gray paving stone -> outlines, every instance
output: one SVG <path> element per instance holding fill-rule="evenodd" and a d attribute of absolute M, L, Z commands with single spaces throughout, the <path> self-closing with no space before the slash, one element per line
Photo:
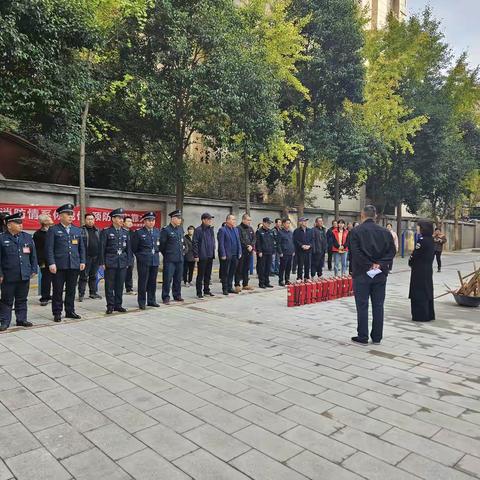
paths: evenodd
<path fill-rule="evenodd" d="M 134 437 L 116 425 L 110 424 L 98 428 L 85 433 L 86 437 L 111 458 L 115 460 L 122 458 L 145 448 L 145 446 Z"/>
<path fill-rule="evenodd" d="M 330 390 L 327 390 L 316 397 L 332 403 L 339 406 L 352 410 L 361 414 L 367 414 L 376 408 L 376 405 L 371 403 L 352 396 Z"/>
<path fill-rule="evenodd" d="M 392 425 L 357 413 L 342 407 L 334 407 L 323 414 L 338 422 L 374 435 L 381 435 L 393 427 Z"/>
<path fill-rule="evenodd" d="M 360 451 L 343 462 L 342 466 L 364 477 L 369 480 L 418 480 L 418 477 L 382 461 L 361 452 Z"/>
<path fill-rule="evenodd" d="M 102 413 L 112 421 L 130 433 L 134 433 L 154 425 L 158 423 L 152 417 L 147 415 L 140 410 L 129 404 L 125 404 L 102 411 Z"/>
<path fill-rule="evenodd" d="M 232 380 L 229 378 L 222 375 L 217 374 L 204 378 L 203 381 L 207 384 L 218 388 L 232 394 L 236 394 L 243 390 L 249 389 L 249 386 L 239 381 Z"/>
<path fill-rule="evenodd" d="M 37 395 L 41 400 L 51 408 L 56 411 L 60 410 L 82 403 L 82 400 L 77 396 L 68 390 L 63 387 L 60 387 L 52 389 L 46 391 L 40 392 Z"/>
<path fill-rule="evenodd" d="M 239 416 L 244 418 L 252 423 L 257 425 L 276 434 L 280 434 L 296 426 L 297 424 L 277 414 L 275 414 L 267 410 L 256 405 L 250 405 L 234 412 Z"/>
<path fill-rule="evenodd" d="M 124 402 L 121 398 L 111 393 L 107 390 L 101 387 L 97 387 L 84 391 L 78 393 L 78 396 L 87 403 L 97 410 L 101 411 L 123 404 Z"/>
<path fill-rule="evenodd" d="M 62 461 L 63 466 L 70 472 L 75 480 L 98 480 L 102 479 L 115 480 L 131 480 L 131 477 L 114 462 L 98 449 L 95 448 L 72 456 Z"/>
<path fill-rule="evenodd" d="M 417 405 L 421 407 L 427 408 L 439 412 L 455 417 L 459 416 L 465 409 L 461 407 L 456 406 L 440 400 L 433 399 L 429 397 L 411 392 L 406 392 L 398 398 Z"/>
<path fill-rule="evenodd" d="M 232 412 L 243 407 L 247 405 L 248 403 L 237 396 L 235 396 L 216 388 L 212 388 L 209 390 L 205 391 L 198 394 L 199 397 L 224 409 Z M 204 402 L 205 405 L 208 402 Z"/>
<path fill-rule="evenodd" d="M 85 362 L 72 366 L 72 370 L 90 379 L 93 379 L 99 376 L 109 374 L 109 370 L 106 369 L 92 362 L 88 361 L 83 361 Z"/>
<path fill-rule="evenodd" d="M 326 435 L 328 436 L 344 426 L 341 423 L 331 420 L 324 415 L 315 413 L 302 407 L 294 405 L 280 412 L 279 415 L 288 419 L 297 424 L 299 424 Z"/>
<path fill-rule="evenodd" d="M 108 374 L 100 376 L 94 378 L 94 382 L 112 393 L 117 394 L 120 392 L 134 388 L 136 385 L 123 378 L 113 373 Z"/>
<path fill-rule="evenodd" d="M 248 480 L 246 476 L 226 463 L 220 460 L 214 456 L 203 450 L 200 449 L 173 462 L 177 466 L 189 475 L 196 480 Z"/>
<path fill-rule="evenodd" d="M 456 466 L 457 469 L 464 471 L 464 472 L 478 477 L 480 470 L 480 458 L 469 455 L 465 455 L 458 463 Z"/>
<path fill-rule="evenodd" d="M 356 449 L 394 465 L 407 456 L 409 451 L 377 438 L 374 436 L 346 426 L 345 428 L 336 432 L 336 433 L 331 436 L 339 441 L 351 446 Z"/>
<path fill-rule="evenodd" d="M 166 459 L 171 461 L 197 449 L 197 445 L 196 445 L 172 430 L 162 425 L 157 425 L 136 433 L 135 436 Z"/>
<path fill-rule="evenodd" d="M 0 393 L 0 402 L 8 409 L 12 411 L 21 408 L 33 405 L 40 403 L 40 399 L 28 391 L 25 387 L 21 386 L 13 389 L 2 391 Z"/>
<path fill-rule="evenodd" d="M 39 370 L 25 361 L 22 361 L 17 364 L 8 365 L 3 367 L 4 370 L 13 377 L 17 379 L 26 376 L 33 375 L 39 373 Z"/>
<path fill-rule="evenodd" d="M 49 377 L 54 379 L 60 377 L 70 375 L 76 373 L 71 368 L 59 362 L 53 362 L 53 363 L 42 365 L 38 367 L 38 371 L 39 370 Z"/>
<path fill-rule="evenodd" d="M 397 428 L 393 428 L 384 434 L 381 438 L 389 442 L 414 452 L 421 452 L 421 455 L 448 466 L 454 466 L 464 455 L 464 453 L 452 448 L 447 447 L 429 439 L 413 434 Z"/>
<path fill-rule="evenodd" d="M 311 395 L 291 389 L 285 391 L 278 394 L 277 396 L 286 401 L 317 413 L 322 413 L 328 410 L 334 406 L 332 403 L 330 403 Z"/>
<path fill-rule="evenodd" d="M 205 422 L 210 424 L 229 434 L 233 433 L 251 424 L 238 416 L 214 405 L 209 404 L 194 410 L 191 413 Z"/>
<path fill-rule="evenodd" d="M 199 380 L 184 374 L 179 374 L 181 375 L 169 376 L 167 381 L 172 384 L 184 390 L 194 394 L 210 389 L 211 387 L 210 385 Z"/>
<path fill-rule="evenodd" d="M 141 375 L 130 377 L 129 381 L 150 392 L 156 394 L 171 389 L 173 385 L 162 379 L 148 373 L 142 373 Z"/>
<path fill-rule="evenodd" d="M 126 402 L 130 403 L 135 407 L 143 411 L 147 411 L 158 407 L 166 404 L 166 401 L 162 399 L 156 395 L 144 389 L 139 387 L 135 387 L 135 388 L 125 391 L 118 393 L 118 397 L 122 398 Z"/>
<path fill-rule="evenodd" d="M 7 390 L 20 387 L 20 383 L 11 375 L 7 373 L 0 373 L 0 391 Z"/>
<path fill-rule="evenodd" d="M 209 425 L 204 424 L 185 433 L 184 436 L 201 447 L 224 461 L 228 461 L 250 450 L 250 446 L 249 446 L 233 437 Z"/>
<path fill-rule="evenodd" d="M 18 480 L 36 480 L 40 479 L 59 480 L 66 480 L 72 477 L 65 469 L 45 448 L 40 448 L 11 458 L 7 460 L 7 464 L 10 469 Z"/>
<path fill-rule="evenodd" d="M 4 459 L 19 455 L 40 447 L 39 443 L 31 433 L 20 423 L 15 423 L 0 428 L 0 446 L 1 458 Z"/>
<path fill-rule="evenodd" d="M 324 391 L 326 387 L 295 377 L 286 375 L 275 380 L 276 382 L 286 386 L 287 387 L 309 394 L 314 395 L 318 394 Z"/>
<path fill-rule="evenodd" d="M 397 466 L 408 471 L 426 480 L 471 480 L 472 477 L 469 475 L 445 466 L 419 455 L 412 453 Z"/>
<path fill-rule="evenodd" d="M 255 425 L 252 425 L 233 434 L 233 436 L 262 452 L 282 462 L 298 454 L 302 449 L 302 448 L 287 440 Z"/>
<path fill-rule="evenodd" d="M 54 457 L 60 460 L 92 448 L 93 446 L 88 440 L 75 429 L 69 425 L 64 423 L 44 430 L 35 434 L 37 438 L 50 452 Z"/>
<path fill-rule="evenodd" d="M 401 400 L 376 392 L 370 391 L 370 390 L 358 395 L 358 398 L 362 399 L 379 406 L 384 406 L 392 410 L 408 415 L 412 415 L 418 411 L 420 407 L 413 404 L 405 402 Z"/>
<path fill-rule="evenodd" d="M 7 409 L 2 407 L 1 409 L 0 407 L 0 427 L 11 424 L 17 422 L 17 418 L 8 410 Z"/>
<path fill-rule="evenodd" d="M 71 425 L 80 432 L 85 432 L 111 423 L 109 419 L 99 412 L 85 403 L 82 402 L 58 411 L 58 414 Z"/>
<path fill-rule="evenodd" d="M 118 464 L 136 480 L 187 480 L 191 478 L 167 461 L 151 449 L 146 449 L 133 454 L 118 461 Z"/>
<path fill-rule="evenodd" d="M 446 445 L 455 449 L 458 449 L 463 452 L 471 454 L 475 456 L 480 457 L 480 440 L 476 439 L 454 432 L 445 429 L 441 429 L 441 430 L 431 438 L 436 442 Z"/>
<path fill-rule="evenodd" d="M 302 426 L 298 426 L 282 435 L 283 437 L 308 450 L 336 463 L 340 463 L 351 455 L 354 454 L 356 450 L 348 446 L 322 434 Z"/>
<path fill-rule="evenodd" d="M 479 430 L 478 425 L 473 424 L 436 412 L 421 411 L 416 413 L 411 422 L 419 423 L 419 421 L 428 422 L 433 427 L 437 426 L 438 428 L 443 427 L 461 434 L 473 437 L 478 437 Z"/>
<path fill-rule="evenodd" d="M 171 404 L 167 404 L 148 411 L 148 415 L 166 426 L 179 433 L 182 433 L 186 431 L 199 426 L 204 423 L 198 418 Z"/>
<path fill-rule="evenodd" d="M 74 393 L 77 393 L 89 390 L 97 387 L 96 383 L 78 373 L 74 373 L 69 375 L 62 377 L 57 378 L 57 382 L 66 388 Z"/>
<path fill-rule="evenodd" d="M 13 478 L 13 474 L 12 473 L 8 468 L 4 462 L 0 459 L 0 480 L 9 480 Z"/>
<path fill-rule="evenodd" d="M 230 463 L 235 467 L 246 474 L 250 477 L 256 480 L 304 480 L 307 478 L 291 469 L 256 450 L 250 450 L 250 451 L 235 459 Z M 229 480 L 229 477 L 225 477 L 225 480 Z"/>
<path fill-rule="evenodd" d="M 288 402 L 277 397 L 255 389 L 250 389 L 241 392 L 237 395 L 241 398 L 273 412 L 278 412 L 292 405 Z"/>
<path fill-rule="evenodd" d="M 293 469 L 303 474 L 310 479 L 315 480 L 326 480 L 330 479 L 335 480 L 361 480 L 361 477 L 352 472 L 341 467 L 336 464 L 325 459 L 308 451 L 305 451 L 287 461 L 287 465 Z"/>
<path fill-rule="evenodd" d="M 251 374 L 243 377 L 239 379 L 240 385 L 243 384 L 252 388 L 258 390 L 262 391 L 268 394 L 274 395 L 289 388 L 286 385 L 280 384 L 275 381 L 272 381 L 257 375 Z"/>
<path fill-rule="evenodd" d="M 44 404 L 31 405 L 32 406 L 19 409 L 14 411 L 15 416 L 26 426 L 29 431 L 36 432 L 63 423 L 63 419 L 58 415 L 54 411 Z"/>

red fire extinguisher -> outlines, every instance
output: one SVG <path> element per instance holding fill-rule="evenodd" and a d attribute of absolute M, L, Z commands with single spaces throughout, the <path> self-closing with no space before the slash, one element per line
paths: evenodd
<path fill-rule="evenodd" d="M 330 278 L 329 281 L 329 288 L 328 299 L 331 300 L 335 299 L 335 292 L 336 282 L 335 278 Z"/>
<path fill-rule="evenodd" d="M 298 305 L 300 306 L 304 305 L 304 285 L 303 283 L 299 283 L 298 285 L 299 297 L 299 301 Z"/>
<path fill-rule="evenodd" d="M 343 296 L 342 293 L 343 281 L 342 277 L 338 277 L 337 280 L 337 298 L 341 298 Z"/>
<path fill-rule="evenodd" d="M 287 286 L 287 307 L 292 307 L 295 305 L 294 296 L 294 285 L 291 284 Z"/>
<path fill-rule="evenodd" d="M 327 301 L 328 299 L 328 291 L 329 283 L 327 279 L 324 279 L 322 285 L 322 297 L 323 301 Z"/>
<path fill-rule="evenodd" d="M 351 276 L 349 276 L 349 294 L 351 297 L 354 293 L 353 288 L 353 277 Z"/>
<path fill-rule="evenodd" d="M 294 306 L 299 306 L 300 304 L 300 285 L 297 283 L 293 285 L 294 289 Z"/>

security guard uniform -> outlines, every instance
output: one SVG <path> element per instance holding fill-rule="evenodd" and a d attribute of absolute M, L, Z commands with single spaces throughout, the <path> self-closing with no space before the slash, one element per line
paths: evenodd
<path fill-rule="evenodd" d="M 13 234 L 7 229 L 4 233 L 0 233 L 0 277 L 1 281 L 0 314 L 0 331 L 6 330 L 10 325 L 13 305 L 15 302 L 15 308 L 16 322 L 17 326 L 33 326 L 27 319 L 27 300 L 31 276 L 37 272 L 37 261 L 35 248 L 32 236 L 29 234 L 21 231 L 17 234 Z M 15 214 L 6 216 L 5 220 L 7 227 L 10 222 L 21 223 L 23 214 L 20 212 Z"/>
<path fill-rule="evenodd" d="M 81 264 L 85 265 L 86 259 L 86 255 L 85 246 L 82 237 L 82 232 L 80 228 L 73 225 L 64 225 L 60 223 L 49 228 L 46 241 L 46 250 L 47 262 L 49 267 L 56 266 L 56 273 L 52 275 L 53 294 L 52 297 L 52 313 L 56 322 L 61 321 L 63 291 L 65 286 L 65 313 L 67 318 L 81 318 L 75 311 L 74 304 L 76 288 Z M 73 214 L 74 208 L 74 204 L 66 204 L 56 209 L 57 214 L 68 213 Z"/>
<path fill-rule="evenodd" d="M 157 277 L 160 259 L 159 257 L 160 247 L 160 230 L 156 228 L 149 229 L 146 226 L 134 232 L 132 238 L 132 248 L 137 260 L 138 284 L 138 302 L 140 309 L 145 309 L 145 305 L 157 307 L 160 305 L 156 302 L 156 295 Z M 154 212 L 148 212 L 142 216 L 142 220 L 155 220 L 156 216 Z"/>
<path fill-rule="evenodd" d="M 113 311 L 126 312 L 126 309 L 122 307 L 123 297 L 123 291 L 126 275 L 127 268 L 130 264 L 132 255 L 130 235 L 128 231 L 122 227 L 117 228 L 112 225 L 101 232 L 100 243 L 100 257 L 99 264 L 105 266 L 105 272 L 104 276 L 105 282 L 105 292 L 107 303 L 107 314 L 111 314 Z M 123 207 L 110 212 L 110 217 L 120 216 L 123 217 L 125 213 Z"/>
<path fill-rule="evenodd" d="M 183 301 L 181 294 L 181 284 L 183 272 L 184 232 L 182 226 L 175 226 L 171 223 L 161 230 L 160 239 L 160 250 L 163 255 L 164 261 L 162 295 L 162 299 L 165 304 L 168 304 L 170 300 L 170 290 L 172 287 L 173 298 L 177 301 Z M 168 215 L 172 218 L 175 217 L 181 217 L 182 214 L 180 210 L 175 210 Z"/>
<path fill-rule="evenodd" d="M 273 254 L 276 253 L 280 253 L 277 238 L 277 232 L 272 229 L 266 228 L 263 226 L 257 231 L 256 238 L 257 266 L 257 271 L 259 282 L 259 288 L 272 288 L 269 277 L 270 276 Z M 263 223 L 271 224 L 272 220 L 265 216 Z"/>

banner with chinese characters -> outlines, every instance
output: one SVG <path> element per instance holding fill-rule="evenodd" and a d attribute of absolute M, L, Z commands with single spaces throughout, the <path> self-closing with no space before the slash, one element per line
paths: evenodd
<path fill-rule="evenodd" d="M 24 212 L 23 223 L 24 230 L 34 231 L 40 228 L 38 220 L 39 215 L 44 214 L 49 214 L 56 224 L 59 220 L 59 216 L 56 212 L 57 206 L 28 205 L 0 203 L 0 212 L 7 212 L 9 213 Z M 88 207 L 86 213 L 92 213 L 95 217 L 95 224 L 100 229 L 107 227 L 111 224 L 109 215 L 111 209 Z M 141 217 L 147 211 L 130 210 L 126 209 L 126 214 L 132 217 L 134 225 L 134 229 L 144 226 Z M 74 211 L 75 218 L 73 223 L 79 226 L 84 222 L 80 220 L 80 208 L 76 207 Z M 161 227 L 161 212 L 156 211 L 156 226 Z"/>

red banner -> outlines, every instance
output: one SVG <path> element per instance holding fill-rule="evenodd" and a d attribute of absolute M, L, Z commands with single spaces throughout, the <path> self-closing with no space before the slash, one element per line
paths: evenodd
<path fill-rule="evenodd" d="M 38 220 L 39 215 L 44 214 L 49 214 L 56 224 L 59 220 L 59 216 L 56 212 L 57 206 L 27 205 L 0 203 L 0 212 L 6 212 L 10 213 L 23 212 L 23 226 L 25 230 L 35 231 L 40 228 Z M 103 229 L 111 224 L 109 214 L 113 209 L 90 207 L 86 211 L 95 215 L 95 223 L 98 228 Z M 141 220 L 141 216 L 147 211 L 130 210 L 126 209 L 126 214 L 132 217 L 134 228 L 139 228 L 143 226 L 143 222 Z M 82 224 L 80 220 L 80 210 L 77 206 L 74 211 L 75 218 L 73 223 L 78 226 Z M 161 227 L 161 212 L 156 211 L 156 226 Z"/>

